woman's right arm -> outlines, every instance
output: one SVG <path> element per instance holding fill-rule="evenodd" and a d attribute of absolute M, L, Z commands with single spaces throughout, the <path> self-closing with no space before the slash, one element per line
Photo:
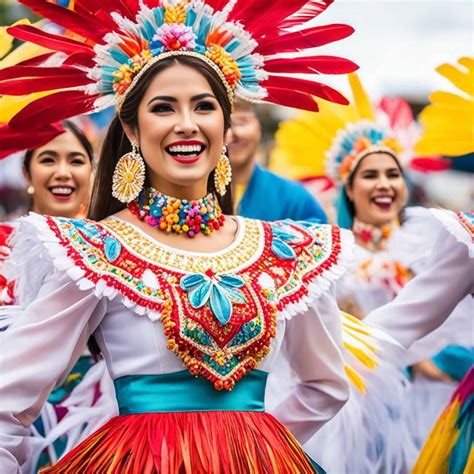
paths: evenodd
<path fill-rule="evenodd" d="M 44 280 L 39 292 L 32 302 L 20 312 L 6 332 L 0 334 L 0 463 L 2 473 L 9 474 L 20 473 L 20 467 L 27 459 L 29 450 L 28 441 L 29 427 L 38 415 L 49 394 L 68 372 L 85 347 L 89 337 L 97 327 L 106 311 L 106 299 L 97 299 L 92 288 L 86 291 L 80 290 L 66 273 L 51 272 Z"/>

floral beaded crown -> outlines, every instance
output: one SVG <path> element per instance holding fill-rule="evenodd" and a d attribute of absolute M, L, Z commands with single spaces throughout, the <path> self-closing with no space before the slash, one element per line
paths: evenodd
<path fill-rule="evenodd" d="M 7 128 L 0 131 L 0 145 L 8 131 L 28 128 L 29 132 L 76 115 L 99 110 L 111 105 L 120 108 L 129 92 L 151 65 L 167 57 L 183 55 L 196 57 L 207 63 L 221 79 L 232 101 L 235 96 L 248 101 L 264 101 L 312 111 L 318 111 L 316 98 L 347 105 L 345 97 L 332 88 L 314 80 L 314 74 L 346 74 L 358 68 L 353 62 L 340 57 L 315 55 L 312 49 L 345 38 L 354 31 L 350 26 L 338 24 L 319 26 L 309 22 L 325 10 L 334 0 L 205 0 L 75 0 L 68 9 L 47 0 L 18 0 L 38 14 L 54 22 L 66 31 L 63 35 L 47 32 L 31 25 L 19 25 L 8 28 L 8 34 L 44 47 L 51 51 L 31 61 L 0 70 L 0 95 L 42 94 L 18 112 L 10 121 Z M 312 74 L 312 78 L 302 78 L 300 74 Z"/>
<path fill-rule="evenodd" d="M 337 181 L 346 182 L 349 177 L 362 159 L 370 154 L 377 153 L 385 153 L 391 155 L 398 161 L 402 148 L 400 143 L 394 136 L 393 132 L 387 127 L 372 121 L 367 120 L 363 120 L 356 123 L 350 123 L 343 129 L 338 131 L 331 148 L 326 153 L 327 160 L 326 165 L 327 174 Z"/>

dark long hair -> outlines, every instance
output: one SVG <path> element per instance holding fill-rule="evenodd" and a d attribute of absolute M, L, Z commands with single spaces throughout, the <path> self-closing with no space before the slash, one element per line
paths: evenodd
<path fill-rule="evenodd" d="M 68 120 L 65 120 L 61 122 L 62 127 L 67 131 L 70 131 L 78 140 L 85 150 L 88 157 L 91 163 L 94 161 L 94 157 L 93 148 L 90 142 L 82 130 L 76 125 L 72 122 Z M 38 148 L 34 148 L 26 151 L 23 162 L 23 165 L 28 175 L 30 175 L 31 161 L 33 154 Z"/>
<path fill-rule="evenodd" d="M 112 182 L 114 170 L 117 162 L 121 156 L 131 151 L 132 147 L 124 131 L 122 123 L 136 129 L 138 122 L 138 107 L 150 83 L 155 75 L 175 64 L 181 64 L 195 69 L 201 73 L 209 83 L 213 92 L 223 111 L 224 117 L 224 134 L 230 127 L 232 105 L 220 78 L 205 62 L 191 56 L 177 56 L 171 58 L 167 58 L 152 65 L 143 75 L 127 96 L 120 111 L 114 118 L 110 126 L 103 145 L 95 176 L 88 218 L 99 221 L 125 208 L 125 205 L 112 196 Z M 224 213 L 232 214 L 232 201 L 230 184 L 224 197 L 216 193 L 220 205 Z M 209 176 L 207 188 L 209 192 L 215 192 L 214 171 Z M 149 186 L 147 177 L 144 185 Z"/>

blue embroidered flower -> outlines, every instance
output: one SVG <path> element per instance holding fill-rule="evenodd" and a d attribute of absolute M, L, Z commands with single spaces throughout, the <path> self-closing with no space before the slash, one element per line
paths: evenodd
<path fill-rule="evenodd" d="M 286 242 L 292 242 L 298 238 L 294 234 L 287 231 L 282 227 L 278 225 L 272 225 L 272 240 L 271 249 L 274 254 L 280 259 L 289 260 L 296 258 L 296 254 L 293 248 Z"/>
<path fill-rule="evenodd" d="M 217 275 L 209 269 L 205 274 L 191 274 L 182 278 L 180 282 L 180 287 L 188 293 L 188 298 L 192 306 L 197 309 L 209 304 L 211 310 L 219 322 L 223 325 L 227 324 L 232 316 L 232 303 L 245 303 L 245 298 L 238 289 L 244 285 L 244 281 L 240 276 L 231 274 L 223 275 Z"/>

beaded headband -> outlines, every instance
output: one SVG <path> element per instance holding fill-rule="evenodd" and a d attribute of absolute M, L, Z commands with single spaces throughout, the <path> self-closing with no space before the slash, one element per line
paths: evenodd
<path fill-rule="evenodd" d="M 399 162 L 399 155 L 403 149 L 397 139 L 393 137 L 393 133 L 389 129 L 368 120 L 363 120 L 358 122 L 349 124 L 343 129 L 338 131 L 331 147 L 326 153 L 326 164 L 327 174 L 332 177 L 335 181 L 345 183 L 362 159 L 371 154 L 378 153 L 383 153 L 388 154 Z"/>
<path fill-rule="evenodd" d="M 144 74 L 151 66 L 160 61 L 171 57 L 186 56 L 196 58 L 204 62 L 214 70 L 218 76 L 226 90 L 230 103 L 233 104 L 235 96 L 233 90 L 229 84 L 221 69 L 210 59 L 208 57 L 201 54 L 190 51 L 168 51 L 152 58 L 147 62 L 133 78 L 129 85 L 123 93 L 117 97 L 116 103 L 119 113 L 128 94 L 139 81 Z"/>
<path fill-rule="evenodd" d="M 431 172 L 446 169 L 446 164 L 437 157 L 414 157 L 413 148 L 420 135 L 409 104 L 402 99 L 385 97 L 377 104 L 372 103 L 357 75 L 353 73 L 348 75 L 352 99 L 351 104 L 347 106 L 327 102 L 320 104 L 320 110 L 317 114 L 301 110 L 290 120 L 281 123 L 275 135 L 275 144 L 270 155 L 269 168 L 276 173 L 298 180 L 320 177 L 328 179 L 337 186 L 343 185 L 354 171 L 362 159 L 372 153 L 385 153 L 396 159 L 399 166 L 423 172 Z"/>
<path fill-rule="evenodd" d="M 105 0 L 100 2 L 91 0 L 75 0 L 69 9 L 46 0 L 18 0 L 41 16 L 47 18 L 66 30 L 64 35 L 53 34 L 31 25 L 17 25 L 7 29 L 12 36 L 47 48 L 50 52 L 33 61 L 0 70 L 0 94 L 15 95 L 46 93 L 25 106 L 10 120 L 7 129 L 0 129 L 0 145 L 10 132 L 25 130 L 31 133 L 61 120 L 114 105 L 120 109 L 129 92 L 151 65 L 165 58 L 177 56 L 191 56 L 203 61 L 215 71 L 223 83 L 232 104 L 234 96 L 250 102 L 268 102 L 313 111 L 319 110 L 315 98 L 346 105 L 347 99 L 332 88 L 313 79 L 324 74 L 346 74 L 358 68 L 352 61 L 335 56 L 315 55 L 314 48 L 345 38 L 354 32 L 350 26 L 338 24 L 319 26 L 307 24 L 325 10 L 333 0 L 227 0 Z M 312 75 L 310 79 L 302 79 L 301 74 Z"/>

